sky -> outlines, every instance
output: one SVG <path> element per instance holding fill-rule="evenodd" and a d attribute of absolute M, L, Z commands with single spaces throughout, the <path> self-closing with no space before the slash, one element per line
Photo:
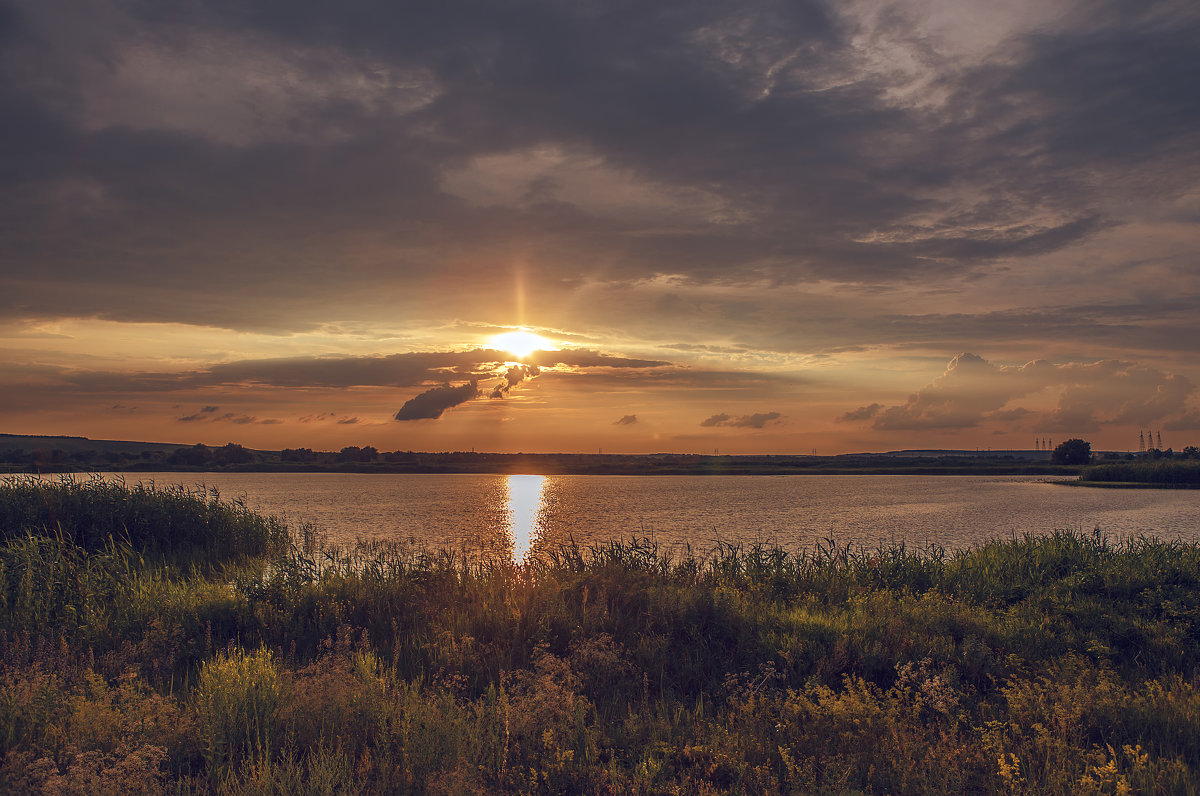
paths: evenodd
<path fill-rule="evenodd" d="M 738 2 L 277 0 L 6 0 L 0 3 L 0 432 L 274 448 L 649 453 L 835 453 L 922 448 L 1025 449 L 1078 436 L 1105 450 L 1137 450 L 1139 431 L 1160 433 L 1165 448 L 1200 444 L 1200 6 L 1192 0 L 963 0 Z"/>

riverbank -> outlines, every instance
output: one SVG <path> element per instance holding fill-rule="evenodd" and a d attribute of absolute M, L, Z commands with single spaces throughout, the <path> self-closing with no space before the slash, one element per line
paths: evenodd
<path fill-rule="evenodd" d="M 562 793 L 965 793 L 1193 792 L 1200 773 L 1200 699 L 1192 676 L 1200 662 L 1200 545 L 1144 539 L 1118 546 L 1094 534 L 1065 533 L 995 542 L 957 554 L 905 548 L 850 549 L 832 541 L 798 556 L 770 548 L 723 548 L 707 559 L 668 559 L 646 541 L 557 549 L 521 566 L 447 552 L 407 553 L 385 545 L 323 550 L 315 537 L 283 539 L 278 524 L 203 493 L 87 483 L 0 486 L 0 631 L 0 785 L 13 792 L 48 790 L 209 793 Z"/>

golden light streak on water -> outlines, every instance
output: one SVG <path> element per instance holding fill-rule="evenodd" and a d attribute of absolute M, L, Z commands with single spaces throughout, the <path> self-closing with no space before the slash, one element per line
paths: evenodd
<path fill-rule="evenodd" d="M 539 519 L 543 503 L 543 495 L 547 477 L 539 475 L 509 475 L 507 479 L 508 500 L 507 507 L 510 535 L 513 540 L 513 560 L 519 564 L 524 563 L 528 556 L 532 545 L 539 535 Z"/>

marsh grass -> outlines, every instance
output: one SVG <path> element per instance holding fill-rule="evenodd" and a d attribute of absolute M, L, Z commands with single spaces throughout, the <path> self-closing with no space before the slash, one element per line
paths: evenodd
<path fill-rule="evenodd" d="M 1159 460 L 1153 461 L 1120 462 L 1095 465 L 1085 468 L 1080 475 L 1080 482 L 1113 483 L 1143 483 L 1167 486 L 1200 486 L 1200 461 L 1188 460 Z"/>
<path fill-rule="evenodd" d="M 238 500 L 221 500 L 216 488 L 144 485 L 126 486 L 122 481 L 91 477 L 80 480 L 68 475 L 54 480 L 33 476 L 8 476 L 0 485 L 0 534 L 9 539 L 30 534 L 67 538 L 86 551 L 98 551 L 119 543 L 137 550 L 140 554 L 170 562 L 207 565 L 231 559 L 255 557 L 283 549 L 288 541 L 288 529 L 281 520 L 256 514 Z"/>
<path fill-rule="evenodd" d="M 249 517 L 210 496 L 148 495 L 120 486 L 9 484 L 0 489 L 6 516 L 44 518 L 7 528 L 0 561 L 0 787 L 10 792 L 105 793 L 1195 793 L 1200 787 L 1200 545 L 1145 538 L 1115 543 L 1095 533 L 1064 532 L 994 541 L 960 553 L 893 545 L 864 550 L 827 541 L 799 555 L 775 548 L 725 546 L 706 557 L 664 553 L 647 539 L 545 551 L 521 566 L 481 556 L 380 544 L 335 549 L 301 537 L 279 546 L 273 522 Z M 225 537 L 218 545 L 175 545 L 140 520 L 148 502 L 181 528 L 186 509 L 206 515 Z M 101 532 L 87 523 L 87 498 L 95 497 Z M 71 506 L 49 526 L 44 505 Z"/>

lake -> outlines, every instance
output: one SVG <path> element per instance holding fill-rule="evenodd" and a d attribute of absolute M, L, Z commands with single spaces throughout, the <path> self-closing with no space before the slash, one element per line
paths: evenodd
<path fill-rule="evenodd" d="M 810 548 L 823 539 L 872 547 L 899 541 L 918 546 L 934 543 L 950 550 L 969 547 L 991 538 L 1066 529 L 1092 531 L 1097 525 L 1112 539 L 1144 535 L 1193 540 L 1200 529 L 1200 490 L 1136 490 L 1069 487 L 1052 483 L 1070 477 L 858 475 L 782 476 L 588 476 L 290 473 L 125 473 L 126 483 L 147 482 L 216 488 L 225 499 L 240 499 L 255 510 L 281 516 L 294 526 L 311 522 L 334 543 L 386 539 L 416 546 L 478 550 L 524 558 L 532 548 L 574 540 L 581 545 L 648 536 L 670 551 L 687 546 L 702 554 L 722 543 L 766 543 L 794 550 Z"/>

